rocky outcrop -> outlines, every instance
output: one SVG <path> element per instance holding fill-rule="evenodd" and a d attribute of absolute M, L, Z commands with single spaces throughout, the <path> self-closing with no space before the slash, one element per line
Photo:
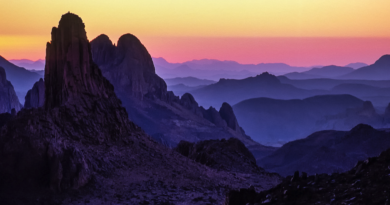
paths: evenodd
<path fill-rule="evenodd" d="M 102 70 L 104 75 L 109 81 L 113 83 L 118 92 L 123 92 L 134 97 L 141 100 L 145 97 L 150 98 L 166 99 L 167 87 L 164 81 L 160 77 L 156 75 L 154 65 L 151 57 L 147 50 L 135 36 L 131 34 L 125 34 L 119 38 L 117 46 L 113 45 L 110 39 L 105 35 L 101 35 L 90 42 L 93 49 L 93 58 Z"/>
<path fill-rule="evenodd" d="M 45 81 L 46 85 L 45 100 L 45 110 L 39 109 L 21 111 L 14 120 L 9 121 L 3 129 L 0 141 L 0 146 L 3 151 L 0 155 L 1 179 L 7 182 L 18 183 L 29 180 L 34 184 L 40 184 L 43 180 L 48 182 L 53 190 L 59 191 L 71 188 L 76 189 L 85 185 L 91 179 L 94 163 L 92 157 L 86 150 L 90 149 L 85 145 L 108 143 L 138 132 L 138 127 L 129 121 L 125 109 L 121 107 L 120 100 L 116 98 L 113 87 L 102 75 L 99 69 L 92 61 L 89 44 L 82 21 L 78 16 L 68 13 L 61 18 L 58 28 L 52 28 L 52 41 L 47 44 L 46 55 Z M 18 161 L 14 160 L 15 156 L 20 156 Z"/>
<path fill-rule="evenodd" d="M 227 140 L 224 139 L 220 140 L 209 140 L 201 141 L 196 143 L 192 143 L 185 141 L 181 141 L 175 149 L 178 152 L 183 155 L 200 163 L 210 167 L 214 169 L 221 170 L 237 172 L 248 173 L 259 173 L 264 172 L 262 168 L 259 168 L 256 164 L 255 158 L 249 150 L 245 146 L 241 141 L 235 138 L 231 138 Z"/>
<path fill-rule="evenodd" d="M 373 105 L 370 101 L 365 101 L 362 107 L 360 111 L 359 109 L 358 115 L 368 117 L 373 117 L 377 115 L 377 114 Z"/>
<path fill-rule="evenodd" d="M 181 105 L 188 110 L 189 110 L 195 114 L 199 116 L 203 117 L 201 110 L 198 104 L 192 95 L 188 93 L 185 93 L 180 99 L 180 105 Z"/>
<path fill-rule="evenodd" d="M 39 81 L 34 84 L 33 88 L 28 91 L 26 96 L 25 99 L 24 108 L 35 108 L 42 107 L 44 106 L 45 92 L 45 85 L 43 80 L 42 77 Z"/>
<path fill-rule="evenodd" d="M 222 118 L 220 114 L 215 108 L 211 107 L 210 108 L 206 110 L 202 107 L 201 106 L 202 113 L 204 118 L 208 120 L 214 124 L 218 126 L 225 127 L 227 126 L 227 122 Z"/>
<path fill-rule="evenodd" d="M 128 202 L 132 204 L 143 204 L 151 202 L 170 204 L 214 203 L 223 198 L 222 194 L 229 189 L 247 187 L 251 184 L 259 190 L 272 187 L 280 182 L 279 178 L 260 173 L 254 178 L 246 179 L 247 175 L 238 173 L 234 175 L 225 171 L 218 172 L 191 160 L 155 142 L 136 125 L 129 120 L 126 111 L 114 92 L 114 87 L 102 75 L 99 68 L 92 62 L 90 46 L 86 37 L 83 21 L 76 15 L 69 13 L 62 16 L 58 28 L 53 28 L 52 41 L 47 46 L 45 76 L 45 104 L 43 108 L 23 109 L 0 129 L 0 201 L 4 204 L 83 204 L 87 203 L 100 204 Z"/>
<path fill-rule="evenodd" d="M 326 174 L 317 174 L 309 176 L 305 173 L 296 172 L 293 176 L 286 177 L 281 184 L 274 188 L 257 194 L 255 190 L 245 189 L 230 191 L 227 195 L 224 204 L 227 205 L 264 204 L 387 204 L 390 199 L 387 192 L 390 190 L 389 164 L 390 158 L 390 149 L 386 150 L 377 157 L 373 157 L 357 163 L 354 168 L 346 172 L 340 173 L 334 173 L 330 175 Z"/>
<path fill-rule="evenodd" d="M 240 125 L 239 127 L 238 122 L 232 108 L 228 103 L 224 102 L 222 105 L 222 106 L 219 111 L 220 114 L 223 120 L 224 118 L 225 122 L 226 120 L 227 126 L 236 131 L 241 131 L 240 129 Z"/>
<path fill-rule="evenodd" d="M 197 102 L 191 94 L 187 93 L 180 98 L 172 92 L 168 92 L 166 84 L 155 72 L 154 65 L 149 53 L 139 40 L 134 36 L 130 34 L 124 34 L 118 41 L 116 47 L 106 35 L 101 35 L 91 41 L 91 45 L 93 60 L 102 70 L 103 75 L 114 85 L 116 94 L 120 98 L 129 114 L 129 119 L 141 127 L 157 141 L 170 147 L 174 147 L 182 140 L 187 140 L 193 142 L 209 139 L 218 139 L 234 137 L 240 139 L 243 143 L 252 145 L 258 144 L 244 134 L 241 130 L 233 129 L 227 126 L 225 121 L 214 108 L 206 110 L 199 106 Z"/>
<path fill-rule="evenodd" d="M 11 83 L 7 80 L 5 71 L 1 66 L 0 69 L 0 113 L 4 113 L 6 112 L 10 113 L 13 108 L 17 111 L 19 111 L 22 107 L 15 92 L 14 88 Z"/>

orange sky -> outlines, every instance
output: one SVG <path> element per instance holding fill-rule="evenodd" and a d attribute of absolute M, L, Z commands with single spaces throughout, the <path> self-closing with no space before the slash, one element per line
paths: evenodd
<path fill-rule="evenodd" d="M 163 57 L 172 62 L 180 62 L 193 59 L 210 58 L 222 60 L 233 60 L 243 63 L 282 62 L 300 66 L 334 64 L 341 65 L 353 62 L 361 62 L 372 63 L 383 54 L 390 53 L 390 11 L 390 0 L 239 0 L 147 0 L 143 1 L 121 0 L 102 1 L 98 0 L 69 1 L 36 0 L 3 1 L 0 10 L 0 54 L 8 59 L 17 59 L 24 58 L 35 59 L 44 58 L 46 41 L 50 40 L 51 27 L 57 26 L 61 15 L 69 11 L 77 14 L 83 19 L 90 40 L 102 33 L 106 34 L 115 42 L 123 33 L 131 33 L 139 37 L 153 57 Z"/>

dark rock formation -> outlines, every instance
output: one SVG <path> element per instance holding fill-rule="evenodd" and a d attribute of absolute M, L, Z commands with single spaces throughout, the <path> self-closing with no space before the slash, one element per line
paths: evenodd
<path fill-rule="evenodd" d="M 198 104 L 192 95 L 188 93 L 185 93 L 180 99 L 180 105 L 181 105 L 188 110 L 189 110 L 195 114 L 200 116 L 203 117 L 201 110 Z"/>
<path fill-rule="evenodd" d="M 116 47 L 106 35 L 101 35 L 91 41 L 91 47 L 94 61 L 102 70 L 103 75 L 114 85 L 116 94 L 120 98 L 129 114 L 129 119 L 141 127 L 157 141 L 170 147 L 174 147 L 182 140 L 194 142 L 201 140 L 226 138 L 235 137 L 239 139 L 246 145 L 255 145 L 257 144 L 240 130 L 229 128 L 219 114 L 214 108 L 207 110 L 200 107 L 192 95 L 187 93 L 180 98 L 175 96 L 173 92 L 168 92 L 165 82 L 155 73 L 155 69 L 150 55 L 140 41 L 134 36 L 130 34 L 124 34 L 118 41 Z"/>
<path fill-rule="evenodd" d="M 25 99 L 24 108 L 31 108 L 35 107 L 35 108 L 44 106 L 45 92 L 45 85 L 43 80 L 42 78 L 37 82 L 35 83 L 31 90 L 28 91 L 26 96 Z"/>
<path fill-rule="evenodd" d="M 390 155 L 390 149 L 379 154 L 379 157 L 368 158 L 364 161 L 360 161 L 349 171 L 342 173 L 335 173 L 331 175 L 323 174 L 313 175 L 306 177 L 304 173 L 298 177 L 286 177 L 281 184 L 272 189 L 259 193 L 249 189 L 242 189 L 238 191 L 230 191 L 227 195 L 224 204 L 229 205 L 262 204 L 388 204 L 390 198 L 388 193 L 390 189 L 390 171 L 389 167 Z"/>
<path fill-rule="evenodd" d="M 1 113 L 0 116 L 0 130 L 2 126 L 3 126 L 14 117 L 13 114 L 7 113 Z"/>
<path fill-rule="evenodd" d="M 256 165 L 256 159 L 252 154 L 245 146 L 241 141 L 235 138 L 231 138 L 227 140 L 224 139 L 220 140 L 209 140 L 201 141 L 196 143 L 192 143 L 185 141 L 181 141 L 175 149 L 175 150 L 183 155 L 200 163 L 215 169 L 222 170 L 238 172 L 249 173 L 260 173 L 264 170 Z"/>
<path fill-rule="evenodd" d="M 213 123 L 218 126 L 225 127 L 227 126 L 227 122 L 221 117 L 221 115 L 215 108 L 211 107 L 210 108 L 206 110 L 202 107 L 201 106 L 202 112 L 203 117 Z"/>
<path fill-rule="evenodd" d="M 11 83 L 7 80 L 5 71 L 1 66 L 0 68 L 0 113 L 4 113 L 6 112 L 10 113 L 13 108 L 14 110 L 19 111 L 22 107 L 22 106 L 19 102 L 18 98 L 15 92 L 14 88 Z"/>
<path fill-rule="evenodd" d="M 380 152 L 389 148 L 390 142 L 390 135 L 389 130 L 379 130 L 375 129 L 371 126 L 363 124 L 359 124 L 349 131 L 341 131 L 327 130 L 314 133 L 306 138 L 287 143 L 273 153 L 257 161 L 257 164 L 262 167 L 267 171 L 276 172 L 283 176 L 289 175 L 296 171 L 305 172 L 309 174 L 321 173 L 325 173 L 329 174 L 337 172 L 343 172 L 351 169 L 358 160 L 363 160 L 368 157 L 372 157 L 377 156 Z"/>
<path fill-rule="evenodd" d="M 373 116 L 377 115 L 377 114 L 373 105 L 370 101 L 365 101 L 362 108 L 358 114 L 362 116 L 369 117 L 373 117 Z"/>
<path fill-rule="evenodd" d="M 247 179 L 245 174 L 234 174 L 224 171 L 218 172 L 191 160 L 155 142 L 136 125 L 129 120 L 126 111 L 114 92 L 114 87 L 102 75 L 99 68 L 92 62 L 90 47 L 85 34 L 84 25 L 79 17 L 70 13 L 62 16 L 58 28 L 53 28 L 52 40 L 47 46 L 45 77 L 45 106 L 41 108 L 23 109 L 0 129 L 0 201 L 4 204 L 82 204 L 89 203 L 98 204 L 117 203 L 143 204 L 152 202 L 166 204 L 214 203 L 222 199 L 222 194 L 228 189 L 236 189 L 252 185 L 258 190 L 272 187 L 280 181 L 278 177 L 265 174 L 257 175 L 256 179 Z"/>
<path fill-rule="evenodd" d="M 117 46 L 113 45 L 110 39 L 105 35 L 101 35 L 92 41 L 91 40 L 91 45 L 93 48 L 93 54 L 95 61 L 102 70 L 104 75 L 109 81 L 113 83 L 118 92 L 123 92 L 129 95 L 131 95 L 141 100 L 145 97 L 162 99 L 166 99 L 167 87 L 164 81 L 155 74 L 155 70 L 151 56 L 139 40 L 133 34 L 125 34 L 119 38 Z"/>
<path fill-rule="evenodd" d="M 241 131 L 240 128 L 240 127 L 238 124 L 238 122 L 232 108 L 228 103 L 224 102 L 222 105 L 222 106 L 219 111 L 220 114 L 223 119 L 227 122 L 227 126 L 236 131 Z"/>

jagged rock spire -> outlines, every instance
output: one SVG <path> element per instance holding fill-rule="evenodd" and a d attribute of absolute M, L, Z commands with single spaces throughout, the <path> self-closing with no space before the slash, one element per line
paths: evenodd
<path fill-rule="evenodd" d="M 45 106 L 47 109 L 62 105 L 79 95 L 87 94 L 102 97 L 107 97 L 113 93 L 113 89 L 105 89 L 110 83 L 102 77 L 100 69 L 93 63 L 91 53 L 90 45 L 87 38 L 84 24 L 79 16 L 71 13 L 67 13 L 62 16 L 58 28 L 54 27 L 51 33 L 51 42 L 47 43 L 46 54 L 45 81 L 46 88 L 45 97 Z"/>

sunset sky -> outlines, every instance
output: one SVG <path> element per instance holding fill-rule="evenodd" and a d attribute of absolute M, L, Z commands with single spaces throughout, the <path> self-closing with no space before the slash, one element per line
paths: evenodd
<path fill-rule="evenodd" d="M 15 0 L 2 2 L 0 9 L 0 55 L 8 59 L 18 59 L 25 58 L 35 60 L 45 57 L 45 45 L 50 39 L 51 28 L 58 25 L 61 15 L 69 11 L 78 15 L 83 19 L 90 40 L 103 33 L 108 35 L 114 43 L 122 34 L 131 33 L 137 36 L 145 45 L 153 57 L 162 57 L 171 62 L 181 62 L 189 60 L 206 58 L 224 60 L 232 60 L 242 63 L 259 63 L 282 62 L 297 66 L 322 65 L 334 64 L 343 65 L 354 62 L 372 63 L 382 55 L 390 52 L 390 0 L 384 0 L 142 0 L 113 0 L 109 1 L 95 0 L 69 0 L 65 1 L 41 0 Z"/>

